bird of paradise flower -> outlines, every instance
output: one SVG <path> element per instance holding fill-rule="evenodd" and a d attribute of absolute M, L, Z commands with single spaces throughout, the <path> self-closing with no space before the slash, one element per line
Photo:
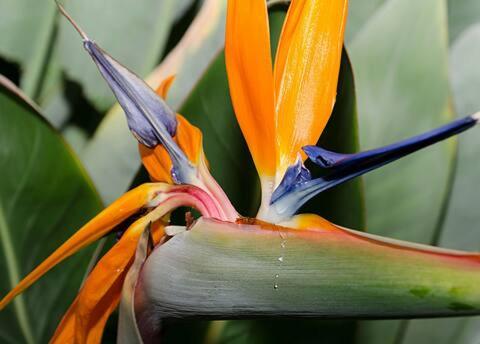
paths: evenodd
<path fill-rule="evenodd" d="M 274 65 L 271 58 L 267 8 L 264 0 L 228 0 L 225 48 L 227 73 L 234 110 L 261 180 L 262 200 L 256 219 L 245 218 L 239 215 L 220 186 L 210 174 L 202 146 L 202 133 L 182 116 L 174 113 L 158 95 L 165 97 L 174 78 L 166 79 L 156 93 L 139 78 L 107 54 L 81 30 L 59 4 L 59 8 L 81 35 L 85 47 L 125 111 L 130 129 L 139 142 L 140 155 L 152 181 L 126 193 L 85 225 L 20 282 L 0 303 L 0 310 L 59 262 L 107 234 L 135 215 L 139 217 L 95 266 L 56 330 L 52 342 L 96 343 L 100 341 L 107 319 L 118 305 L 125 276 L 134 259 L 136 246 L 145 228 L 149 228 L 153 242 L 162 257 L 162 243 L 181 230 L 196 233 L 225 233 L 232 239 L 218 242 L 227 249 L 254 240 L 268 240 L 279 232 L 289 237 L 290 245 L 312 255 L 312 245 L 326 257 L 348 252 L 346 259 L 334 263 L 352 267 L 352 271 L 361 264 L 383 264 L 374 271 L 362 271 L 356 278 L 375 279 L 376 286 L 382 286 L 382 297 L 390 298 L 391 304 L 382 303 L 364 308 L 368 301 L 368 290 L 350 290 L 358 298 L 341 295 L 335 300 L 312 301 L 304 304 L 297 299 L 295 308 L 280 303 L 274 307 L 248 306 L 249 295 L 243 294 L 242 316 L 302 315 L 393 316 L 408 315 L 409 306 L 418 315 L 478 314 L 480 310 L 480 255 L 400 242 L 357 232 L 337 226 L 316 215 L 297 213 L 302 205 L 317 194 L 409 154 L 473 127 L 480 121 L 478 114 L 455 121 L 427 133 L 384 147 L 355 154 L 338 154 L 315 146 L 330 117 L 335 101 L 347 11 L 347 0 L 292 1 L 283 27 Z M 170 212 L 182 206 L 193 207 L 201 213 L 202 218 L 181 228 L 168 225 Z M 435 290 L 426 307 L 406 297 L 399 289 L 411 290 Z M 197 315 L 228 317 L 234 315 L 233 306 L 222 308 L 196 309 Z M 402 267 L 420 263 L 423 279 L 409 279 Z M 307 157 L 326 172 L 316 179 L 303 164 Z M 235 300 L 235 293 L 222 295 L 209 295 L 206 299 L 214 304 L 223 297 Z M 285 289 L 302 287 L 302 280 L 284 279 Z M 152 332 L 156 325 L 138 315 L 145 332 Z M 351 302 L 345 314 L 331 305 L 338 301 Z M 451 294 L 452 279 L 459 281 L 462 292 Z M 156 274 L 147 263 L 144 274 Z M 168 276 L 162 275 L 157 283 L 168 283 Z M 169 305 L 187 312 L 185 304 Z M 397 273 L 402 275 L 401 283 L 392 278 Z M 380 269 L 387 266 L 392 269 L 388 273 Z M 150 305 L 138 306 L 148 311 Z"/>

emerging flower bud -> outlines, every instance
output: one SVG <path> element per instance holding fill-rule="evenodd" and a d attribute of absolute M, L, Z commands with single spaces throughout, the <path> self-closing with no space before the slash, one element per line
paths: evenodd
<path fill-rule="evenodd" d="M 126 115 L 129 127 L 137 139 L 146 146 L 151 148 L 161 143 L 163 144 L 170 137 L 175 135 L 177 124 L 176 115 L 158 95 L 141 79 L 106 53 L 93 41 L 86 39 L 84 42 L 84 47 L 90 55 L 104 78 L 115 95 Z"/>

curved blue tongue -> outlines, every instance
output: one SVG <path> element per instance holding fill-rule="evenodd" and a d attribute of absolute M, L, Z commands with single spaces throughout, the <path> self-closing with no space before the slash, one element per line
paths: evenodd
<path fill-rule="evenodd" d="M 313 179 L 300 177 L 306 176 L 305 172 L 300 173 L 301 169 L 296 165 L 289 168 L 283 180 L 273 194 L 271 203 L 277 211 L 291 216 L 307 201 L 319 193 L 392 162 L 426 147 L 467 130 L 480 122 L 480 114 L 475 114 L 455 121 L 423 134 L 389 145 L 379 148 L 354 154 L 342 154 L 330 151 L 314 146 L 307 146 L 303 149 L 311 161 L 325 170 L 325 175 L 319 178 Z"/>
<path fill-rule="evenodd" d="M 314 146 L 305 146 L 303 149 L 311 161 L 323 168 L 348 171 L 355 174 L 366 169 L 368 171 L 379 167 L 433 144 L 460 133 L 474 126 L 478 122 L 474 117 L 470 116 L 455 121 L 423 134 L 389 145 L 383 147 L 354 154 L 340 154 L 333 152 Z"/>

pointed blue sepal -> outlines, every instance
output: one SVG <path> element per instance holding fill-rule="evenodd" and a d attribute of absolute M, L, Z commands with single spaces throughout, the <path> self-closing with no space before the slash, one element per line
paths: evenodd
<path fill-rule="evenodd" d="M 469 116 L 452 122 L 426 133 L 379 148 L 366 151 L 355 154 L 341 154 L 329 151 L 319 147 L 313 146 L 305 146 L 303 149 L 311 161 L 323 168 L 338 170 L 348 170 L 353 174 L 364 173 L 410 154 L 421 149 L 441 141 L 447 138 L 460 133 L 474 126 L 478 122 L 474 117 Z"/>
<path fill-rule="evenodd" d="M 160 144 L 164 146 L 171 157 L 173 166 L 171 173 L 176 184 L 188 184 L 192 180 L 195 170 L 183 151 L 179 147 L 173 139 L 176 132 L 177 124 L 176 115 L 160 97 L 141 79 L 106 53 L 96 43 L 86 38 L 83 45 L 97 66 L 100 72 L 112 90 L 126 115 L 128 124 L 130 129 L 139 142 L 150 148 Z"/>
<path fill-rule="evenodd" d="M 478 124 L 480 115 L 476 114 L 452 122 L 428 132 L 387 146 L 355 154 L 342 154 L 330 151 L 314 146 L 307 146 L 303 148 L 310 160 L 326 170 L 326 174 L 319 178 L 307 180 L 299 179 L 295 182 L 291 177 L 287 187 L 280 185 L 273 194 L 271 205 L 275 211 L 278 218 L 287 218 L 295 214 L 298 209 L 311 198 L 318 194 L 350 180 L 408 155 L 421 149 L 467 130 Z"/>
<path fill-rule="evenodd" d="M 162 143 L 171 158 L 173 167 L 171 173 L 175 182 L 179 184 L 191 184 L 196 178 L 197 171 L 185 154 L 176 143 L 172 137 L 176 134 L 177 124 L 176 113 L 168 107 L 166 103 L 140 78 L 114 59 L 94 43 L 66 11 L 62 5 L 56 1 L 57 6 L 61 14 L 67 18 L 82 38 L 84 46 L 113 92 L 126 115 L 129 128 L 140 143 L 150 148 Z"/>
<path fill-rule="evenodd" d="M 90 55 L 104 78 L 115 95 L 126 115 L 129 127 L 139 141 L 146 146 L 151 148 L 175 135 L 177 126 L 176 115 L 160 97 L 140 78 L 110 56 L 95 43 L 89 40 L 84 40 L 84 47 Z"/>
<path fill-rule="evenodd" d="M 302 148 L 307 155 L 310 160 L 320 167 L 325 169 L 334 168 L 342 164 L 342 161 L 346 160 L 350 155 L 337 153 L 315 146 L 306 146 Z"/>
<path fill-rule="evenodd" d="M 285 194 L 292 191 L 296 186 L 307 181 L 311 180 L 311 176 L 310 172 L 303 164 L 301 157 L 299 157 L 294 165 L 290 166 L 286 171 L 284 176 L 281 182 L 272 195 L 272 202 L 281 197 Z"/>

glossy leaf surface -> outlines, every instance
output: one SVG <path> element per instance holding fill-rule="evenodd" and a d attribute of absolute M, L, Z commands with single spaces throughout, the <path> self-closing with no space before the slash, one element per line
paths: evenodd
<path fill-rule="evenodd" d="M 438 246 L 476 251 L 480 251 L 480 232 L 479 228 L 480 218 L 476 205 L 480 200 L 479 189 L 476 187 L 480 173 L 480 163 L 478 159 L 480 155 L 480 137 L 478 129 L 459 137 L 457 163 L 454 183 L 445 217 L 438 240 Z M 450 73 L 452 82 L 454 101 L 458 115 L 477 112 L 480 108 L 478 93 L 480 86 L 480 71 L 476 67 L 480 58 L 480 27 L 478 23 L 462 33 L 452 47 L 450 55 Z M 480 340 L 480 317 L 473 318 L 443 319 L 409 321 L 401 335 L 403 344 L 433 342 L 440 344 L 470 344 Z"/>
<path fill-rule="evenodd" d="M 447 70 L 447 45 L 446 6 L 443 1 L 429 0 L 419 2 L 411 0 L 392 0 L 383 8 L 381 14 L 374 17 L 357 36 L 350 49 L 356 80 L 359 113 L 360 141 L 362 149 L 375 148 L 439 126 L 452 118 L 452 113 Z M 447 194 L 453 165 L 454 141 L 449 140 L 371 173 L 365 177 L 368 226 L 371 232 L 418 242 L 428 243 L 432 241 Z M 410 18 L 407 26 L 404 18 Z M 434 167 L 436 174 L 429 173 Z"/>
<path fill-rule="evenodd" d="M 73 232 L 101 209 L 101 203 L 97 194 L 75 155 L 63 140 L 35 109 L 19 96 L 18 91 L 2 81 L 0 88 L 0 162 L 2 168 L 2 178 L 0 178 L 0 257 L 0 293 L 3 297 L 16 283 L 70 236 Z M 7 343 L 33 342 L 47 342 L 61 317 L 76 293 L 85 272 L 91 251 L 87 249 L 53 270 L 27 292 L 19 297 L 0 313 L 0 341 Z"/>
<path fill-rule="evenodd" d="M 9 61 L 18 63 L 22 67 L 21 84 L 22 87 L 28 95 L 33 97 L 38 90 L 41 81 L 44 65 L 48 63 L 50 43 L 54 38 L 54 33 L 57 16 L 54 1 L 18 0 L 0 0 L 0 6 L 1 10 L 0 15 L 0 30 L 3 34 L 0 37 L 0 55 Z"/>
<path fill-rule="evenodd" d="M 349 46 L 355 73 L 359 110 L 360 141 L 362 149 L 374 148 L 437 127 L 453 118 L 448 79 L 448 51 L 446 2 L 435 0 L 418 1 L 410 0 L 390 0 L 381 7 L 356 36 Z M 447 198 L 454 166 L 455 140 L 449 140 L 371 173 L 365 177 L 366 203 L 369 232 L 416 242 L 432 243 L 437 235 L 438 227 Z M 400 322 L 373 322 L 360 329 L 359 338 L 369 343 L 394 343 Z"/>

